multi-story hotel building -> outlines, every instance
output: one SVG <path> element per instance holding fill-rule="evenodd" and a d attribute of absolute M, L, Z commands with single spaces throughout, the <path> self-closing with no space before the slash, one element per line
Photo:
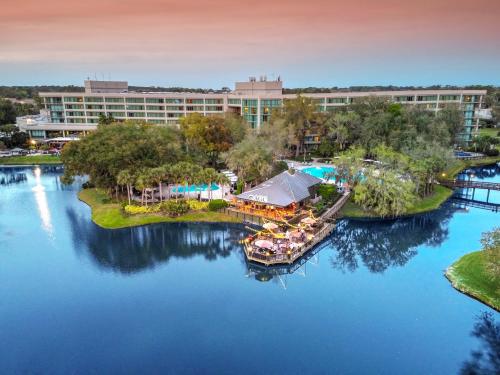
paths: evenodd
<path fill-rule="evenodd" d="M 131 120 L 141 120 L 156 124 L 178 124 L 182 117 L 195 112 L 210 115 L 232 112 L 241 115 L 254 129 L 263 126 L 269 120 L 273 108 L 281 107 L 285 100 L 295 98 L 296 94 L 283 94 L 282 80 L 268 81 L 264 78 L 259 79 L 252 78 L 247 82 L 236 82 L 234 91 L 223 93 L 136 92 L 128 90 L 128 82 L 114 81 L 85 81 L 85 92 L 61 93 L 52 92 L 40 93 L 44 108 L 39 115 L 21 117 L 17 119 L 18 126 L 35 138 L 42 138 L 58 136 L 75 136 L 95 129 L 100 115 L 111 116 L 118 121 Z M 463 112 L 465 121 L 463 135 L 464 140 L 470 140 L 473 132 L 479 125 L 478 111 L 482 106 L 485 90 L 473 90 L 458 89 L 454 90 L 422 90 L 316 93 L 302 94 L 311 98 L 317 103 L 318 111 L 325 112 L 332 111 L 365 97 L 375 96 L 406 105 L 414 105 L 436 113 L 441 109 L 450 105 L 458 106 Z M 305 142 L 312 145 L 319 142 L 318 136 L 311 134 Z"/>

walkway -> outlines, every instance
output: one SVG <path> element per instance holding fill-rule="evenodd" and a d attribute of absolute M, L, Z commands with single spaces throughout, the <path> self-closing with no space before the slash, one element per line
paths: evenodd
<path fill-rule="evenodd" d="M 493 190 L 500 191 L 500 183 L 488 182 L 475 181 L 457 180 L 443 180 L 439 182 L 445 186 L 452 188 L 465 188 L 478 189 Z"/>

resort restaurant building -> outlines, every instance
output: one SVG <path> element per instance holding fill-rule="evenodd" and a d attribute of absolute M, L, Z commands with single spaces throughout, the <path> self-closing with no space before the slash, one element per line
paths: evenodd
<path fill-rule="evenodd" d="M 232 203 L 234 208 L 239 211 L 275 220 L 289 220 L 299 213 L 302 208 L 316 195 L 317 186 L 322 183 L 322 180 L 306 173 L 296 170 L 287 170 L 235 197 Z"/>
<path fill-rule="evenodd" d="M 21 130 L 28 132 L 33 138 L 41 138 L 65 136 L 78 136 L 95 129 L 100 115 L 111 116 L 118 121 L 139 120 L 157 124 L 177 125 L 183 117 L 195 112 L 208 116 L 229 112 L 239 114 L 254 128 L 260 128 L 269 121 L 273 109 L 281 107 L 286 100 L 295 98 L 297 94 L 284 94 L 282 80 L 269 81 L 264 77 L 258 79 L 251 77 L 248 82 L 236 82 L 233 92 L 146 92 L 130 91 L 127 81 L 102 81 L 86 80 L 84 84 L 85 88 L 83 92 L 42 92 L 38 94 L 42 100 L 43 109 L 39 115 L 18 117 L 17 123 Z M 435 113 L 448 106 L 460 107 L 464 115 L 463 139 L 470 140 L 474 130 L 478 130 L 480 113 L 487 90 L 446 89 L 426 90 L 370 91 L 361 92 L 340 90 L 335 92 L 307 93 L 301 95 L 312 98 L 317 105 L 318 112 L 331 112 L 369 96 L 375 96 L 406 105 L 416 106 Z M 319 134 L 313 132 L 306 134 L 305 143 L 310 150 L 320 143 Z"/>

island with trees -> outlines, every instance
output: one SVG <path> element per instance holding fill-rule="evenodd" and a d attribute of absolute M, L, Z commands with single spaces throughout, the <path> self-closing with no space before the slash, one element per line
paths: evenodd
<path fill-rule="evenodd" d="M 447 269 L 445 275 L 456 289 L 463 293 L 472 297 L 490 306 L 500 312 L 500 227 L 496 227 L 491 231 L 483 233 L 481 240 L 482 249 L 465 255 Z"/>

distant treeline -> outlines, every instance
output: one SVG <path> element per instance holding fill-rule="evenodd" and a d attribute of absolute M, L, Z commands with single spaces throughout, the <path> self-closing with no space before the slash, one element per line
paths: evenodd
<path fill-rule="evenodd" d="M 282 89 L 284 94 L 307 93 L 323 93 L 346 92 L 377 91 L 398 91 L 420 89 L 485 89 L 489 92 L 500 90 L 500 87 L 488 85 L 471 85 L 462 87 L 449 85 L 417 86 L 366 86 L 334 87 L 327 88 L 323 87 L 287 88 Z M 84 92 L 84 87 L 80 86 L 69 85 L 65 86 L 52 85 L 50 86 L 0 86 L 0 97 L 22 99 L 31 99 L 36 98 L 39 92 Z M 208 93 L 221 93 L 231 91 L 227 86 L 220 89 L 212 89 L 173 87 L 145 86 L 129 86 L 129 91 L 146 92 L 185 92 Z"/>

